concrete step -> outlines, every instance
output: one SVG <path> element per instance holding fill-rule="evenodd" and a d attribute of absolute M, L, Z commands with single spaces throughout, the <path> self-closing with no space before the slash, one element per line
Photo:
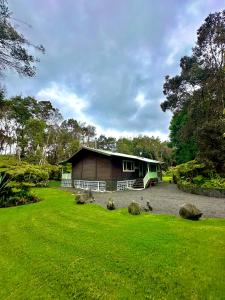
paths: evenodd
<path fill-rule="evenodd" d="M 133 183 L 133 188 L 138 188 L 136 189 L 143 188 L 144 188 L 144 185 L 143 178 L 139 178 L 137 179 L 136 180 L 134 184 Z"/>

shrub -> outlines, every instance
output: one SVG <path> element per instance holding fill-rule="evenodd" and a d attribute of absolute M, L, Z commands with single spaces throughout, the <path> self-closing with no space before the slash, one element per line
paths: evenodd
<path fill-rule="evenodd" d="M 137 215 L 141 214 L 141 208 L 139 204 L 135 202 L 133 202 L 129 204 L 128 208 L 128 212 L 133 215 Z"/>
<path fill-rule="evenodd" d="M 21 205 L 29 203 L 33 203 L 39 201 L 39 198 L 28 190 L 34 185 L 30 183 L 26 183 L 22 182 L 23 183 L 12 181 L 11 179 L 8 175 L 4 173 L 3 175 L 1 172 L 0 177 L 0 207 L 6 207 L 18 205 Z"/>
<path fill-rule="evenodd" d="M 48 179 L 51 180 L 61 180 L 62 168 L 62 166 L 54 165 L 52 165 L 48 164 L 41 167 L 45 169 L 44 170 L 48 172 Z"/>
<path fill-rule="evenodd" d="M 204 182 L 205 180 L 203 176 L 201 175 L 196 175 L 198 176 L 194 177 L 192 181 L 194 182 L 192 183 L 199 185 L 197 186 L 201 186 Z"/>
<path fill-rule="evenodd" d="M 213 188 L 221 189 L 225 189 L 225 178 L 222 178 L 218 176 L 219 177 L 209 179 L 204 182 L 201 187 L 206 188 L 212 189 Z"/>
<path fill-rule="evenodd" d="M 107 204 L 107 209 L 110 210 L 115 210 L 116 208 L 114 202 L 111 198 L 109 198 Z"/>

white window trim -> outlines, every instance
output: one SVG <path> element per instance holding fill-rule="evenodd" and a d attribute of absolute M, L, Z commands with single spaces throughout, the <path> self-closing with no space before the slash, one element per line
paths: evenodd
<path fill-rule="evenodd" d="M 131 160 L 123 160 L 122 163 L 123 168 L 123 172 L 135 172 L 135 162 Z M 133 167 L 132 170 L 128 170 L 127 167 L 127 162 L 131 163 L 132 167 Z"/>

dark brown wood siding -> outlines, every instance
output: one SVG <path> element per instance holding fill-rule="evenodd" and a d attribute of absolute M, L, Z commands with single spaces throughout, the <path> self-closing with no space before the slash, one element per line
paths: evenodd
<path fill-rule="evenodd" d="M 112 167 L 111 163 L 111 159 L 110 157 L 106 157 L 102 155 L 101 154 L 84 151 L 84 153 L 74 161 L 72 163 L 72 169 L 73 179 L 82 180 L 106 180 L 111 179 Z"/>
<path fill-rule="evenodd" d="M 147 164 L 139 161 L 127 158 L 111 156 L 106 156 L 102 154 L 93 152 L 86 150 L 84 150 L 79 153 L 75 157 L 71 159 L 72 165 L 72 169 L 73 179 L 79 180 L 91 180 L 89 181 L 98 180 L 126 180 L 139 178 L 139 169 L 135 169 L 135 172 L 123 172 L 123 160 L 127 160 L 134 161 L 137 168 L 141 164 L 145 165 L 143 171 L 144 175 L 147 171 Z"/>
<path fill-rule="evenodd" d="M 82 179 L 82 175 L 83 161 L 81 160 L 75 163 L 77 164 L 74 164 L 73 162 L 72 167 L 72 175 L 73 179 L 78 179 L 76 180 Z"/>
<path fill-rule="evenodd" d="M 107 157 L 99 157 L 101 156 L 97 157 L 97 179 L 100 180 L 107 180 L 111 179 L 112 170 L 112 166 L 111 159 Z"/>

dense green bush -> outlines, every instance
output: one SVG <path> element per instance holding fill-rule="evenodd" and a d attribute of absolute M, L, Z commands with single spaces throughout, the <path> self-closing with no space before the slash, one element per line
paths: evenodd
<path fill-rule="evenodd" d="M 3 207 L 28 203 L 37 201 L 37 199 L 34 195 L 30 193 L 30 188 L 36 186 L 40 187 L 48 185 L 48 179 L 59 179 L 61 175 L 61 167 L 57 166 L 47 165 L 33 165 L 26 162 L 17 160 L 15 156 L 1 155 L 0 158 L 0 207 Z"/>
<path fill-rule="evenodd" d="M 34 186 L 35 185 L 31 183 L 21 182 L 12 181 L 12 177 L 5 173 L 0 173 L 0 207 L 6 207 L 25 204 L 29 203 L 33 203 L 39 201 L 38 197 L 34 194 L 30 192 L 30 187 Z"/>
<path fill-rule="evenodd" d="M 13 177 L 15 181 L 23 182 L 31 182 L 38 186 L 46 186 L 49 179 L 50 180 L 60 180 L 61 178 L 61 166 L 51 165 L 50 164 L 44 165 L 36 165 L 30 164 L 26 162 L 17 160 L 14 156 L 1 155 L 0 158 L 0 172 L 5 172 Z"/>
<path fill-rule="evenodd" d="M 225 178 L 222 177 L 217 174 L 214 169 L 210 169 L 205 166 L 205 165 L 194 160 L 177 166 L 171 169 L 173 176 L 176 180 L 178 184 L 178 187 L 182 187 L 192 189 L 198 188 L 217 189 L 225 189 Z"/>
<path fill-rule="evenodd" d="M 208 179 L 210 180 L 205 180 L 203 184 L 202 183 L 201 187 L 206 188 L 210 188 L 225 189 L 225 178 L 222 178 L 218 176 L 219 177 Z"/>
<path fill-rule="evenodd" d="M 141 214 L 141 209 L 140 205 L 136 202 L 133 202 L 129 204 L 128 208 L 128 212 L 133 215 L 137 215 Z"/>

